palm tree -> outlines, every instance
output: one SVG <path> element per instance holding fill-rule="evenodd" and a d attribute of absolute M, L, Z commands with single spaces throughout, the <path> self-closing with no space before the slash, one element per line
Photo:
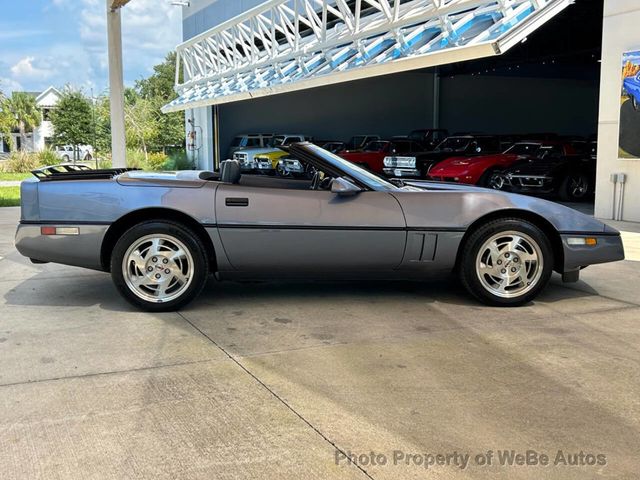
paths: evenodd
<path fill-rule="evenodd" d="M 0 90 L 0 142 L 2 142 L 2 138 L 8 145 L 12 146 L 12 140 L 11 133 L 15 122 L 12 114 L 8 107 L 8 100 Z"/>
<path fill-rule="evenodd" d="M 42 118 L 41 113 L 36 104 L 35 98 L 27 93 L 23 92 L 13 92 L 11 98 L 4 101 L 4 108 L 6 108 L 13 118 L 13 128 L 18 128 L 21 141 L 21 148 L 24 149 L 26 142 L 26 134 L 27 130 L 31 130 L 40 125 Z"/>

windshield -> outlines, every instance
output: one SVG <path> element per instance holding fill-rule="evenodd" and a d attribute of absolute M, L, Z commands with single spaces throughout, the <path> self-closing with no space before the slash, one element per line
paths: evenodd
<path fill-rule="evenodd" d="M 535 157 L 538 159 L 544 159 L 550 157 L 558 157 L 562 156 L 562 148 L 558 146 L 541 146 L 536 153 Z"/>
<path fill-rule="evenodd" d="M 277 147 L 283 144 L 284 141 L 286 137 L 283 135 L 277 135 L 270 139 L 268 143 L 268 147 Z"/>
<path fill-rule="evenodd" d="M 350 140 L 347 145 L 347 149 L 356 149 L 361 147 L 363 142 L 365 141 L 365 136 L 355 136 L 350 139 Z"/>
<path fill-rule="evenodd" d="M 377 152 L 384 151 L 387 147 L 389 143 L 390 142 L 378 141 L 371 141 L 373 142 L 369 142 L 365 147 L 364 150 L 368 152 Z"/>
<path fill-rule="evenodd" d="M 426 138 L 428 131 L 426 130 L 416 130 L 411 132 L 408 136 L 409 139 L 420 141 Z"/>
<path fill-rule="evenodd" d="M 394 190 L 398 188 L 385 178 L 350 162 L 313 144 L 310 144 L 305 147 L 315 155 L 335 169 L 343 173 L 347 176 L 358 182 L 367 186 L 373 190 Z"/>
<path fill-rule="evenodd" d="M 505 154 L 528 155 L 532 155 L 536 154 L 541 147 L 541 144 L 527 143 L 518 143 L 515 144 L 504 152 Z"/>
<path fill-rule="evenodd" d="M 439 144 L 437 148 L 439 150 L 463 150 L 467 148 L 471 141 L 471 138 L 467 137 L 449 137 Z"/>

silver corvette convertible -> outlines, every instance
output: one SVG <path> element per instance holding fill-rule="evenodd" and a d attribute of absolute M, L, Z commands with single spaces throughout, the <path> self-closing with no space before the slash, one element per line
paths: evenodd
<path fill-rule="evenodd" d="M 173 173 L 153 173 L 122 169 L 80 171 L 53 167 L 33 172 L 35 177 L 21 183 L 21 219 L 16 236 L 16 248 L 35 263 L 54 262 L 110 272 L 117 289 L 133 304 L 150 312 L 179 309 L 200 293 L 210 273 L 221 279 L 304 277 L 423 278 L 429 273 L 456 273 L 469 293 L 489 305 L 516 306 L 530 301 L 545 287 L 554 269 L 568 282 L 578 280 L 580 269 L 592 264 L 622 260 L 624 253 L 619 232 L 598 221 L 565 207 L 539 199 L 468 186 L 431 182 L 384 179 L 307 142 L 291 146 L 291 155 L 309 167 L 313 175 L 308 181 L 241 174 L 237 161 L 222 161 L 220 172 L 188 171 Z"/>

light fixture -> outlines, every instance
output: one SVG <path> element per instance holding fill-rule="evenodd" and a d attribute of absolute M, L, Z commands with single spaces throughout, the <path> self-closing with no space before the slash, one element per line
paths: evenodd
<path fill-rule="evenodd" d="M 189 7 L 190 5 L 190 0 L 171 0 L 171 5 L 176 6 Z"/>

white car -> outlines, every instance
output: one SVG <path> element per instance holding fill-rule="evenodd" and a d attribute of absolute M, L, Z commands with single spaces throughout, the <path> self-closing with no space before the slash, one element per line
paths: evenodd
<path fill-rule="evenodd" d="M 61 146 L 56 146 L 54 149 L 54 153 L 64 162 L 69 162 L 75 159 L 82 161 L 89 161 L 93 159 L 93 147 L 89 145 L 80 145 L 76 146 L 77 150 L 77 156 L 74 156 L 74 146 L 70 145 L 63 145 Z"/>
<path fill-rule="evenodd" d="M 313 141 L 311 136 L 300 134 L 282 134 L 280 135 L 275 135 L 272 140 L 266 147 L 260 148 L 250 148 L 235 152 L 232 159 L 239 161 L 242 171 L 275 171 L 272 160 L 267 160 L 260 162 L 256 161 L 256 156 L 277 152 L 281 146 L 288 146 L 292 144 L 308 141 Z"/>

